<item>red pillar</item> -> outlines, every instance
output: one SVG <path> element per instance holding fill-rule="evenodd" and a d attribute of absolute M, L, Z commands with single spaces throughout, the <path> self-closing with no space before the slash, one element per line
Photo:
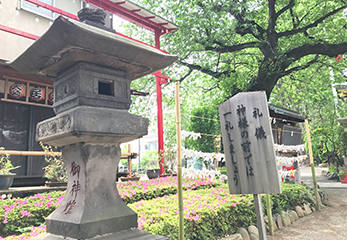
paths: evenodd
<path fill-rule="evenodd" d="M 157 76 L 156 77 L 156 82 L 157 102 L 157 111 L 158 131 L 158 151 L 160 159 L 159 160 L 159 164 L 160 168 L 159 175 L 160 177 L 164 172 L 164 160 L 161 154 L 162 153 L 164 152 L 163 132 L 163 122 L 162 103 L 162 99 L 161 82 L 161 78 Z M 160 31 L 156 31 L 155 34 L 155 48 L 160 49 Z"/>

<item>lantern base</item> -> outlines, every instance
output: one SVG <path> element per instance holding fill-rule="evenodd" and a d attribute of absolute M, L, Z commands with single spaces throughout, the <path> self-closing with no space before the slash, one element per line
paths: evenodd
<path fill-rule="evenodd" d="M 137 214 L 128 207 L 123 201 L 119 195 L 117 188 L 115 172 L 121 157 L 121 150 L 119 145 L 93 144 L 80 143 L 67 146 L 61 148 L 63 158 L 68 174 L 68 186 L 63 200 L 57 209 L 50 215 L 46 219 L 46 231 L 49 233 L 66 237 L 81 239 L 88 239 L 96 236 L 103 235 L 130 229 L 137 227 Z"/>

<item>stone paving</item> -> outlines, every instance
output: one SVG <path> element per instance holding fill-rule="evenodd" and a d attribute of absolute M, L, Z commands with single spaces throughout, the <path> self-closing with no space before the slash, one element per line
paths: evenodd
<path fill-rule="evenodd" d="M 335 180 L 328 180 L 327 177 L 326 177 L 322 175 L 322 171 L 328 171 L 328 168 L 316 167 L 315 170 L 316 175 L 317 183 L 320 188 L 339 189 L 347 189 L 347 184 L 343 184 L 339 181 Z M 300 168 L 301 180 L 302 181 L 306 184 L 312 187 L 313 187 L 313 183 L 311 167 L 307 166 L 306 167 L 302 167 Z"/>

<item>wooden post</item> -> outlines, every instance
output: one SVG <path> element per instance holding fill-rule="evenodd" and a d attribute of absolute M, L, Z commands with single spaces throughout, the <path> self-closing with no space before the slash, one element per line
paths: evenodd
<path fill-rule="evenodd" d="M 253 194 L 254 198 L 255 208 L 257 223 L 258 230 L 259 234 L 259 240 L 265 240 L 267 239 L 266 232 L 265 224 L 263 214 L 262 203 L 260 194 Z"/>
<path fill-rule="evenodd" d="M 179 82 L 176 82 L 176 124 L 177 144 L 177 177 L 178 181 L 177 183 L 178 193 L 179 213 L 179 240 L 184 240 L 184 225 L 183 206 L 182 185 L 182 167 L 181 146 L 181 127 L 180 106 L 180 93 Z"/>
<path fill-rule="evenodd" d="M 315 169 L 313 159 L 313 155 L 311 141 L 309 129 L 308 121 L 306 118 L 305 121 L 306 131 L 308 144 L 309 152 L 309 156 L 311 168 L 312 176 L 313 177 L 314 191 L 316 199 L 316 210 L 319 211 L 321 210 L 321 201 L 320 196 L 318 192 L 317 179 L 316 181 Z"/>
<path fill-rule="evenodd" d="M 8 78 L 5 79 L 4 90 L 4 99 L 7 99 L 8 95 Z"/>
<path fill-rule="evenodd" d="M 274 234 L 274 229 L 272 215 L 272 210 L 271 205 L 272 207 L 271 201 L 270 194 L 265 194 L 266 200 L 266 204 L 268 220 L 269 230 L 271 236 L 275 235 Z"/>
<path fill-rule="evenodd" d="M 131 175 L 132 170 L 131 161 L 132 163 L 131 152 L 131 144 L 128 144 L 128 152 L 130 155 L 128 158 L 128 171 Z"/>

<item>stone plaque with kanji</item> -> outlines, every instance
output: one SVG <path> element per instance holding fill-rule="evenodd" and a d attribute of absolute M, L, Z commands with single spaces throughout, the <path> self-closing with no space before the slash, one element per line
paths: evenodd
<path fill-rule="evenodd" d="M 227 171 L 229 183 L 230 194 L 250 194 L 273 193 L 280 193 L 281 191 L 274 149 L 272 130 L 270 124 L 268 105 L 265 92 L 250 92 L 246 93 L 239 93 L 219 106 L 220 120 Z"/>

